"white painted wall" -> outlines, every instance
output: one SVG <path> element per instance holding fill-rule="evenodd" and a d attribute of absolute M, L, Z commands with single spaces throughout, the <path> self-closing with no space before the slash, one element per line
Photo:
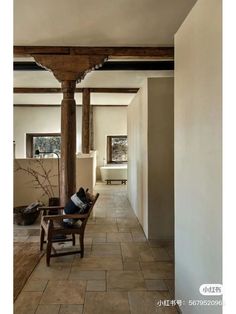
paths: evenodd
<path fill-rule="evenodd" d="M 173 188 L 174 184 L 173 171 L 173 165 L 174 159 L 173 154 L 173 124 L 174 120 L 173 113 L 174 110 L 173 105 L 174 101 L 173 96 L 174 91 L 173 78 L 149 78 L 144 84 L 128 107 L 128 133 L 129 143 L 128 166 L 128 196 L 131 204 L 147 237 L 151 239 L 173 240 L 174 210 L 174 193 Z"/>
<path fill-rule="evenodd" d="M 107 147 L 107 136 L 112 135 L 127 135 L 127 107 L 94 107 L 94 148 L 97 152 L 97 178 L 99 179 L 101 178 L 99 166 L 103 166 L 103 158 L 107 159 L 107 155 L 106 151 Z"/>
<path fill-rule="evenodd" d="M 175 299 L 189 300 L 216 300 L 221 297 L 204 297 L 199 292 L 199 286 L 204 283 L 222 283 L 222 167 L 222 124 L 222 120 L 221 51 L 221 12 L 221 0 L 199 0 L 196 4 L 178 31 L 175 37 Z M 200 314 L 214 314 L 223 313 L 220 306 L 186 306 L 181 308 L 183 313 Z"/>
<path fill-rule="evenodd" d="M 60 132 L 60 107 L 39 107 L 35 108 L 29 107 L 14 107 L 14 139 L 16 143 L 16 158 L 25 158 L 26 154 L 26 133 L 55 133 Z M 94 142 L 95 150 L 97 150 L 97 171 L 98 179 L 100 179 L 100 173 L 99 166 L 103 166 L 103 158 L 106 158 L 106 139 L 107 135 L 127 135 L 127 107 L 106 107 L 103 106 L 99 107 L 94 107 Z M 77 148 L 76 146 L 77 152 L 81 152 L 81 134 L 82 112 L 81 107 L 77 107 Z"/>
<path fill-rule="evenodd" d="M 149 238 L 165 240 L 173 240 L 174 236 L 174 78 L 150 78 L 148 81 L 148 197 L 149 219 L 148 223 L 149 229 Z"/>
<path fill-rule="evenodd" d="M 16 158 L 26 158 L 26 133 L 60 133 L 60 126 L 61 122 L 60 111 L 60 107 L 44 107 L 46 108 L 40 107 L 33 108 L 31 107 L 14 107 L 14 138 L 16 145 Z M 77 143 L 76 148 L 78 153 L 81 149 L 81 124 L 82 112 L 81 107 L 77 107 L 76 111 L 77 117 L 77 127 L 76 125 L 77 133 Z"/>
<path fill-rule="evenodd" d="M 147 189 L 147 178 L 148 174 L 147 169 L 147 98 L 147 79 L 141 88 L 140 88 L 136 96 L 128 107 L 128 116 L 127 120 L 129 145 L 128 148 L 128 197 L 131 205 L 147 237 L 148 234 L 148 212 Z"/>

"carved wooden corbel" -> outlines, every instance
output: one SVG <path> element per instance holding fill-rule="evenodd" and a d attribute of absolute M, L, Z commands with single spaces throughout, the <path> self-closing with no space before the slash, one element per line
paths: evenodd
<path fill-rule="evenodd" d="M 59 82 L 66 81 L 70 80 L 70 81 L 74 80 L 78 83 L 84 78 L 87 73 L 102 66 L 104 62 L 108 59 L 106 55 L 97 55 L 93 56 L 89 55 L 53 55 L 33 54 L 32 57 L 34 57 L 36 63 L 40 66 L 52 72 L 56 78 Z"/>

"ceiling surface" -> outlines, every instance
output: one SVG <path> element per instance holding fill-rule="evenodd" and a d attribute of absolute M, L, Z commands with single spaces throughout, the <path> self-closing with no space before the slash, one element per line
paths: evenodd
<path fill-rule="evenodd" d="M 197 0 L 86 0 L 39 0 L 14 0 L 14 45 L 31 46 L 128 46 L 144 47 L 174 46 L 174 35 Z M 132 87 L 136 88 L 141 86 L 145 78 L 150 77 L 173 76 L 173 71 L 108 71 L 102 72 L 96 71 L 89 73 L 77 87 Z M 50 72 L 42 71 L 14 71 L 14 87 L 61 87 L 59 83 Z M 14 94 L 14 104 L 60 104 L 61 94 Z M 129 104 L 135 94 L 94 94 L 91 98 L 93 104 Z M 28 61 L 32 58 L 15 58 L 14 61 Z M 77 102 L 81 104 L 81 95 L 77 94 Z"/>
<path fill-rule="evenodd" d="M 72 46 L 158 46 L 173 46 L 174 42 L 174 35 L 179 27 L 194 4 L 197 0 L 86 0 L 19 0 L 14 0 L 14 45 L 24 45 L 63 46 L 67 45 Z"/>

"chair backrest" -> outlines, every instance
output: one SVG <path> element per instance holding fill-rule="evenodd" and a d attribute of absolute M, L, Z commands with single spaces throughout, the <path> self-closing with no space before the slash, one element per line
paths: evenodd
<path fill-rule="evenodd" d="M 88 220 L 90 215 L 97 200 L 99 196 L 99 193 L 94 194 L 90 193 L 88 189 L 86 189 L 86 196 L 89 201 L 90 201 L 90 205 L 89 210 L 87 214 L 87 217 L 82 220 L 82 226 L 80 226 L 85 228 L 87 221 Z"/>

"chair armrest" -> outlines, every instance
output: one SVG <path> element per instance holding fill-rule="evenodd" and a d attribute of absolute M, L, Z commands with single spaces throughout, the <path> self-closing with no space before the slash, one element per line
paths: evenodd
<path fill-rule="evenodd" d="M 53 210 L 64 209 L 64 206 L 42 206 L 44 207 L 39 207 L 38 210 L 43 210 L 41 211 L 46 210 Z"/>
<path fill-rule="evenodd" d="M 68 214 L 64 215 L 47 215 L 43 216 L 44 221 L 45 220 L 60 221 L 62 221 L 64 219 L 84 219 L 88 218 L 88 214 Z"/>

